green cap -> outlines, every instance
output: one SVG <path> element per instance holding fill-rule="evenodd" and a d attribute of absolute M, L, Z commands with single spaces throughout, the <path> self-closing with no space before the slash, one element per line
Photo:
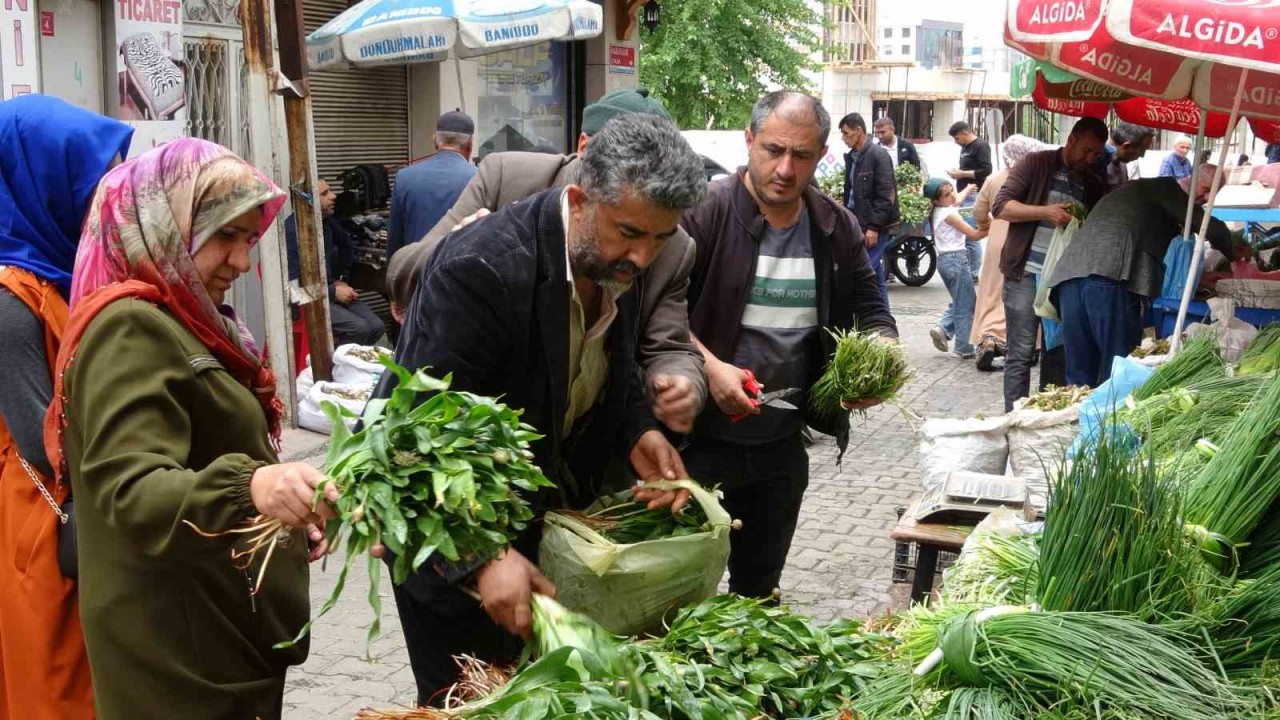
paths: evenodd
<path fill-rule="evenodd" d="M 947 181 L 943 179 L 934 177 L 929 179 L 923 186 L 923 195 L 930 200 L 936 200 L 939 193 Z"/>
<path fill-rule="evenodd" d="M 649 90 L 642 88 L 618 90 L 608 93 L 584 109 L 581 131 L 590 137 L 599 132 L 607 122 L 615 117 L 633 114 L 642 114 L 655 115 L 669 120 L 670 116 L 662 105 L 655 99 L 649 97 Z"/>

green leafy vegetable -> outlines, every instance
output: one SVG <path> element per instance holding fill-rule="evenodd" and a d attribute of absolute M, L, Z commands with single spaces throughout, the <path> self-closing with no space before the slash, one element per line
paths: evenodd
<path fill-rule="evenodd" d="M 897 342 L 873 332 L 845 331 L 832 331 L 836 347 L 825 372 L 812 389 L 810 403 L 816 413 L 831 417 L 847 414 L 846 405 L 865 400 L 890 401 L 910 378 L 911 372 L 903 350 Z"/>
<path fill-rule="evenodd" d="M 382 361 L 400 381 L 390 398 L 370 401 L 361 417 L 362 429 L 353 435 L 343 422 L 351 414 L 330 402 L 323 407 L 334 423 L 324 474 L 338 490 L 337 517 L 326 525 L 330 548 L 345 542 L 346 559 L 333 592 L 316 617 L 326 614 L 336 603 L 351 565 L 379 542 L 395 555 L 391 580 L 398 585 L 434 555 L 448 561 L 492 559 L 533 520 L 532 508 L 524 495 L 552 485 L 531 461 L 530 442 L 539 438 L 533 428 L 520 422 L 520 412 L 492 399 L 449 389 L 451 378 L 434 379 L 423 370 L 412 374 L 389 360 Z M 369 631 L 370 643 L 378 632 L 380 562 L 370 557 L 371 601 L 376 617 Z M 306 635 L 309 622 L 291 643 Z M 419 404 L 420 394 L 432 394 Z"/>

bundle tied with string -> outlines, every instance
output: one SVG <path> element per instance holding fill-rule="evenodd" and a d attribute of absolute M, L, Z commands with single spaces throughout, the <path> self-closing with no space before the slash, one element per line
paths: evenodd
<path fill-rule="evenodd" d="M 1023 606 L 1001 606 L 978 611 L 972 610 L 943 621 L 938 628 L 938 647 L 914 672 L 919 678 L 942 672 L 938 679 L 973 687 L 1002 688 L 1013 701 L 1044 710 L 1069 704 L 1104 708 L 1141 717 L 1175 717 L 1185 720 L 1217 720 L 1249 706 L 1231 685 L 1210 669 L 1213 660 L 1194 651 L 1194 639 L 1166 627 L 1147 624 L 1130 616 L 1105 613 L 1035 612 Z"/>

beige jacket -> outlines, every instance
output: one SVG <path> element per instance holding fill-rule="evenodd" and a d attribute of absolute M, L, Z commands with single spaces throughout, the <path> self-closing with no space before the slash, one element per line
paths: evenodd
<path fill-rule="evenodd" d="M 409 303 L 421 273 L 438 243 L 463 219 L 482 208 L 495 210 L 546 189 L 571 184 L 577 178 L 578 160 L 576 155 L 565 156 L 526 152 L 493 153 L 482 161 L 476 174 L 464 189 L 457 202 L 423 240 L 403 247 L 390 259 L 386 282 L 394 302 L 406 307 Z M 695 245 L 682 228 L 666 244 L 637 284 L 637 290 L 641 292 L 639 358 L 649 380 L 659 374 L 682 375 L 691 380 L 697 394 L 699 411 L 707 398 L 707 383 L 701 356 L 690 337 L 686 295 L 695 258 Z"/>

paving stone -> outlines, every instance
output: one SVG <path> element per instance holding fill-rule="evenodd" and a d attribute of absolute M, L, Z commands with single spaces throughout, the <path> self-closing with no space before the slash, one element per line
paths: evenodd
<path fill-rule="evenodd" d="M 979 373 L 971 363 L 934 350 L 927 334 L 949 299 L 937 280 L 923 289 L 890 285 L 890 298 L 915 376 L 902 394 L 904 408 L 920 418 L 912 418 L 902 408 L 878 407 L 868 413 L 865 423 L 855 422 L 848 452 L 837 467 L 835 444 L 820 436 L 810 449 L 811 477 L 787 568 L 781 581 L 784 599 L 796 609 L 823 621 L 840 617 L 873 618 L 906 605 L 909 587 L 892 583 L 893 542 L 886 535 L 896 521 L 897 511 L 921 490 L 916 455 L 919 440 L 916 431 L 923 418 L 999 414 L 1002 404 L 999 373 Z M 378 663 L 365 662 L 365 633 L 372 616 L 366 600 L 369 583 L 363 562 L 352 569 L 343 598 L 313 629 L 313 647 L 307 663 L 289 673 L 285 702 L 286 720 L 349 720 L 363 707 L 393 708 L 411 703 L 416 693 L 385 568 L 380 587 L 383 605 L 382 632 L 370 650 Z M 341 557 L 333 557 L 327 572 L 312 572 L 312 607 L 317 607 L 331 592 Z M 306 460 L 321 465 L 324 456 L 315 453 Z M 314 443 L 314 438 L 300 436 L 297 442 Z"/>

